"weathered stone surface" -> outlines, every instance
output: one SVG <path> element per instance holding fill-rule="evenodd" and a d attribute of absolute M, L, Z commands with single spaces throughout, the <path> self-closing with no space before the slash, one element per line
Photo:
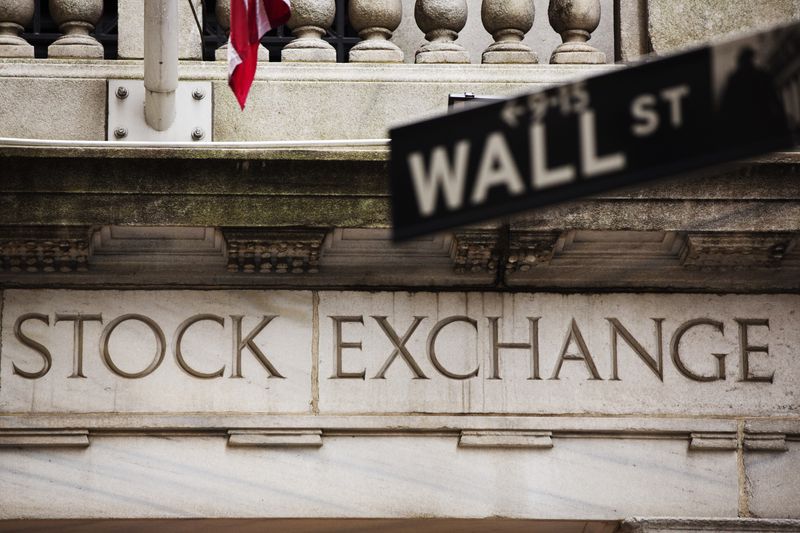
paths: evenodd
<path fill-rule="evenodd" d="M 119 0 L 118 11 L 119 15 L 118 30 L 119 37 L 118 46 L 118 56 L 122 59 L 142 59 L 144 52 L 144 0 Z M 202 59 L 201 41 L 191 9 L 188 3 L 184 1 L 178 1 L 179 21 L 179 32 L 178 55 L 179 59 Z M 194 4 L 198 17 L 202 17 L 202 8 L 200 0 L 191 0 Z"/>
<path fill-rule="evenodd" d="M 463 92 L 466 86 L 477 94 L 506 95 L 546 85 L 535 81 L 537 77 L 550 77 L 557 72 L 540 67 L 521 69 L 512 65 L 493 67 L 489 78 L 481 65 L 440 65 L 436 67 L 392 65 L 350 65 L 319 66 L 312 71 L 289 70 L 288 66 L 271 66 L 262 73 L 269 79 L 257 79 L 251 90 L 247 114 L 242 114 L 225 82 L 215 82 L 215 140 L 272 139 L 328 139 L 345 137 L 358 139 L 385 138 L 389 128 L 403 122 L 427 118 L 447 111 L 447 100 L 450 93 Z M 314 101 L 321 112 L 311 113 L 293 104 Z M 567 67 L 562 72 L 568 77 L 581 75 L 581 68 Z M 274 106 L 279 100 L 287 105 Z M 308 79 L 302 83 L 299 75 Z M 526 79 L 515 80 L 519 75 Z M 266 129 L 265 124 L 275 125 Z"/>
<path fill-rule="evenodd" d="M 22 26 L 28 25 L 33 17 L 35 5 L 33 0 L 9 0 L 0 5 L 0 22 L 4 23 L 9 22 Z"/>
<path fill-rule="evenodd" d="M 33 0 L 16 0 L 12 1 L 7 1 L 0 4 L 0 57 L 27 57 L 32 58 L 34 54 L 33 47 L 24 40 L 19 35 L 31 21 L 34 13 L 34 4 Z"/>
<path fill-rule="evenodd" d="M 640 518 L 624 520 L 620 533 L 697 533 L 715 532 L 738 533 L 754 532 L 761 533 L 795 533 L 800 530 L 800 521 L 794 520 L 779 520 L 746 518 L 730 519 L 724 518 L 708 519 L 686 518 L 658 518 L 652 519 Z"/>
<path fill-rule="evenodd" d="M 259 411 L 294 413 L 308 412 L 311 395 L 311 294 L 307 292 L 158 292 L 113 292 L 4 291 L 3 306 L 0 412 L 138 412 Z M 236 340 L 234 316 L 242 316 L 240 339 L 244 342 L 252 331 L 257 330 L 263 316 L 281 315 L 254 337 L 253 342 L 284 379 L 270 376 L 273 372 L 257 359 L 251 345 L 243 348 L 239 373 L 232 344 Z M 38 373 L 46 367 L 43 354 L 22 343 L 13 331 L 19 317 L 30 313 L 43 315 L 20 324 L 21 332 L 45 346 L 51 354 L 52 366 L 41 378 L 23 377 L 23 373 Z M 224 327 L 215 319 L 194 323 L 183 338 L 181 351 L 186 367 L 179 364 L 175 347 L 178 325 L 196 314 L 212 314 L 224 321 Z M 102 316 L 102 321 L 88 320 L 83 323 L 82 363 L 76 363 L 75 321 L 63 317 L 76 314 Z M 131 314 L 144 315 L 153 322 L 148 326 L 139 319 L 126 320 L 113 329 L 106 329 L 114 319 Z M 148 375 L 138 378 L 123 375 L 145 373 L 158 358 L 159 348 L 163 349 L 161 363 Z M 107 333 L 108 358 L 103 357 L 103 330 Z M 153 323 L 163 334 L 160 344 Z"/>
<path fill-rule="evenodd" d="M 465 0 L 417 0 L 414 9 L 416 23 L 423 32 L 428 43 L 422 45 L 417 51 L 415 57 L 415 62 L 421 64 L 470 63 L 469 55 L 461 45 L 455 42 L 459 33 L 465 26 L 468 16 L 468 6 Z"/>
<path fill-rule="evenodd" d="M 402 0 L 350 0 L 349 7 L 350 22 L 363 40 L 350 50 L 350 62 L 390 63 L 402 63 L 404 58 L 403 51 L 395 44 L 390 41 L 393 33 L 398 27 L 402 19 Z"/>
<path fill-rule="evenodd" d="M 0 77 L 0 92 L 3 96 L 0 100 L 0 135 L 9 137 L 58 139 L 105 140 L 105 116 L 106 82 L 102 80 L 52 79 L 25 79 Z"/>
<path fill-rule="evenodd" d="M 103 0 L 51 0 L 49 4 L 51 13 L 60 30 L 64 34 L 48 47 L 48 57 L 55 58 L 72 58 L 91 59 L 102 58 L 104 54 L 103 46 L 90 34 L 101 17 L 103 9 Z"/>
<path fill-rule="evenodd" d="M 78 453 L 11 449 L 0 452 L 0 468 L 9 475 L 0 476 L 0 491 L 5 495 L 0 518 L 62 517 L 67 518 L 116 517 L 320 517 L 380 518 L 449 517 L 477 518 L 496 517 L 582 520 L 616 520 L 625 516 L 736 516 L 737 480 L 735 454 L 687 454 L 684 440 L 650 439 L 557 439 L 551 450 L 495 450 L 458 448 L 458 436 L 397 435 L 393 436 L 343 434 L 324 437 L 321 449 L 227 448 L 225 437 L 93 436 L 89 448 Z"/>
<path fill-rule="evenodd" d="M 370 531 L 383 531 L 397 529 L 412 531 L 416 533 L 438 533 L 442 531 L 465 531 L 490 528 L 493 533 L 615 533 L 618 525 L 615 521 L 552 521 L 505 519 L 500 518 L 472 519 L 443 518 L 437 519 L 422 518 L 400 519 L 335 519 L 319 518 L 297 519 L 244 519 L 216 519 L 213 526 L 219 529 L 251 528 L 272 530 L 289 533 L 337 530 L 348 531 L 366 528 Z M 109 528 L 145 528 L 171 530 L 178 528 L 187 528 L 193 530 L 207 526 L 205 519 L 101 519 L 85 520 L 81 522 L 82 529 L 88 533 L 100 533 Z M 62 526 L 58 521 L 37 521 L 34 526 L 31 521 L 21 520 L 6 521 L 8 528 L 47 527 L 51 524 L 55 527 Z"/>
<path fill-rule="evenodd" d="M 601 64 L 606 62 L 606 55 L 588 43 L 593 32 L 598 28 L 601 17 L 601 5 L 599 0 L 551 0 L 548 12 L 549 20 L 554 30 L 562 36 L 563 43 L 556 48 L 551 56 L 550 62 L 554 64 Z"/>
<path fill-rule="evenodd" d="M 649 0 L 649 33 L 653 49 L 656 53 L 666 53 L 672 50 L 728 34 L 766 26 L 776 23 L 785 22 L 799 16 L 797 0 L 763 0 L 756 2 L 744 0 L 710 0 L 699 2 L 677 2 L 673 0 Z"/>
<path fill-rule="evenodd" d="M 795 435 L 792 440 L 785 443 L 787 451 L 749 451 L 745 453 L 745 468 L 747 483 L 747 498 L 749 511 L 756 517 L 785 519 L 787 518 L 800 519 L 800 439 Z"/>
<path fill-rule="evenodd" d="M 634 61 L 651 52 L 651 47 L 648 30 L 647 9 L 647 0 L 636 0 L 625 2 L 616 2 L 614 6 L 615 24 L 614 32 L 615 52 L 615 59 L 622 61 Z M 607 51 L 608 58 L 612 56 Z"/>
<path fill-rule="evenodd" d="M 614 67 L 540 66 L 521 69 L 512 65 L 497 65 L 490 68 L 474 65 L 428 67 L 407 65 L 359 64 L 311 65 L 273 63 L 267 68 L 259 69 L 248 100 L 247 112 L 243 114 L 227 84 L 227 67 L 221 62 L 181 62 L 180 71 L 184 79 L 213 81 L 214 90 L 214 141 L 357 139 L 384 139 L 389 128 L 402 122 L 427 118 L 447 111 L 448 94 L 469 89 L 479 94 L 508 95 L 607 71 Z M 40 61 L 28 64 L 0 60 L 0 86 L 8 97 L 0 100 L 0 131 L 4 136 L 70 139 L 105 140 L 105 88 L 107 79 L 142 79 L 142 62 L 126 61 Z M 308 101 L 314 101 L 319 112 L 309 112 Z"/>
<path fill-rule="evenodd" d="M 281 52 L 281 60 L 287 62 L 336 62 L 336 52 L 333 46 L 321 39 L 333 22 L 335 16 L 336 8 L 334 0 L 298 0 L 293 3 L 291 17 L 287 23 L 296 39 L 290 42 Z"/>
<path fill-rule="evenodd" d="M 504 0 L 484 0 L 481 10 L 481 15 L 484 26 L 495 40 L 484 52 L 482 56 L 482 63 L 538 63 L 538 57 L 529 47 L 521 42 L 526 34 L 533 26 L 535 12 L 533 0 L 519 0 L 511 2 Z"/>

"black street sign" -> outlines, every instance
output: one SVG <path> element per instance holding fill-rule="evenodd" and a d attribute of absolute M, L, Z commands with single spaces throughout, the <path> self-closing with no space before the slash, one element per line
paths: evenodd
<path fill-rule="evenodd" d="M 399 240 L 661 177 L 671 176 L 772 151 L 791 149 L 800 139 L 800 22 L 720 44 L 704 47 L 559 87 L 469 109 L 391 130 L 390 169 L 394 238 Z"/>

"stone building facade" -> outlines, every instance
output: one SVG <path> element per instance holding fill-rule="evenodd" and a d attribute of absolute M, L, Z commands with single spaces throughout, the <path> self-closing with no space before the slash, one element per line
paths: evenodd
<path fill-rule="evenodd" d="M 644 0 L 293 0 L 295 40 L 265 51 L 245 113 L 227 89 L 225 62 L 206 59 L 188 1 L 180 3 L 178 119 L 169 133 L 155 134 L 142 126 L 143 0 L 49 0 L 49 13 L 63 35 L 35 58 L 33 42 L 45 2 L 1 0 L 0 22 L 0 528 L 31 527 L 34 518 L 55 529 L 76 518 L 85 527 L 109 527 L 107 520 L 154 520 L 169 527 L 270 526 L 277 530 L 570 531 L 800 531 L 800 153 L 776 153 L 703 174 L 617 191 L 395 245 L 390 240 L 387 131 L 391 126 L 447 112 L 448 94 L 510 95 L 623 68 L 615 63 L 663 53 L 732 32 L 800 18 L 800 1 Z M 117 14 L 114 59 L 91 32 L 112 6 Z M 196 11 L 226 28 L 227 4 L 192 1 Z M 363 39 L 336 40 L 332 26 L 359 33 Z M 228 522 L 162 522 L 174 518 L 224 519 Z"/>

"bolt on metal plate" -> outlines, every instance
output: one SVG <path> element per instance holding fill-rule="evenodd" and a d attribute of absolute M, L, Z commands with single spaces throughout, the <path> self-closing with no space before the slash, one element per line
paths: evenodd
<path fill-rule="evenodd" d="M 196 143 L 209 142 L 213 140 L 212 95 L 212 82 L 199 82 L 195 81 L 179 82 L 176 92 L 176 117 L 171 127 L 165 131 L 154 130 L 145 122 L 144 109 L 145 92 L 143 80 L 109 80 L 107 96 L 108 109 L 107 140 L 128 142 L 145 141 L 177 142 Z"/>

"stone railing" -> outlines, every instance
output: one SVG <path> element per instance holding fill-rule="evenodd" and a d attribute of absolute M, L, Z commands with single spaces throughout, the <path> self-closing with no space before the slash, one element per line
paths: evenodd
<path fill-rule="evenodd" d="M 74 58 L 97 59 L 104 57 L 103 45 L 91 34 L 103 12 L 103 0 L 49 0 L 50 14 L 62 35 L 48 47 L 47 54 L 49 58 Z M 0 5 L 0 57 L 34 57 L 33 47 L 24 40 L 20 35 L 31 22 L 34 15 L 34 0 L 4 0 Z"/>
<path fill-rule="evenodd" d="M 534 0 L 482 0 L 480 13 L 484 28 L 495 39 L 482 54 L 482 64 L 528 64 L 540 62 L 537 55 L 523 40 L 533 26 L 535 17 Z M 417 26 L 425 35 L 425 42 L 415 51 L 415 62 L 422 64 L 470 63 L 470 56 L 457 39 L 468 22 L 468 0 L 415 0 L 414 17 Z M 403 21 L 403 0 L 349 0 L 348 8 L 350 23 L 362 40 L 350 50 L 349 61 L 353 63 L 402 63 L 407 54 L 390 39 Z M 550 0 L 548 14 L 551 27 L 561 36 L 563 43 L 552 52 L 549 62 L 560 64 L 598 64 L 606 62 L 606 54 L 587 43 L 601 19 L 600 0 Z M 323 38 L 335 19 L 337 2 L 333 0 L 292 0 L 293 14 L 287 26 L 295 38 L 281 50 L 281 62 L 336 62 L 335 49 Z M 51 58 L 103 58 L 103 45 L 91 35 L 103 11 L 103 0 L 49 0 L 50 12 L 63 35 L 48 47 L 47 56 Z M 33 47 L 21 37 L 34 15 L 34 0 L 3 0 L 0 4 L 0 57 L 33 57 Z M 224 30 L 229 29 L 230 5 L 227 0 L 218 0 L 216 8 L 217 21 Z M 224 47 L 217 51 L 217 59 L 225 59 L 226 51 Z"/>
<path fill-rule="evenodd" d="M 471 63 L 466 49 L 456 41 L 468 20 L 468 0 L 416 0 L 414 7 L 414 19 L 427 40 L 415 53 L 415 62 L 420 64 Z M 350 51 L 349 59 L 351 63 L 403 63 L 406 55 L 391 39 L 403 19 L 403 2 L 399 0 L 349 0 L 350 23 L 363 40 Z M 484 27 L 494 38 L 494 42 L 483 52 L 482 63 L 538 63 L 537 55 L 522 40 L 533 26 L 535 13 L 533 0 L 482 0 L 481 17 Z M 549 13 L 550 25 L 562 36 L 563 44 L 556 49 L 551 59 L 552 63 L 598 64 L 607 62 L 604 54 L 587 43 L 592 33 L 598 26 L 601 14 L 599 0 L 550 0 Z M 293 14 L 287 25 L 296 39 L 286 46 L 280 55 L 283 62 L 336 62 L 336 55 L 332 46 L 323 40 L 326 30 L 332 23 L 336 14 L 335 0 L 292 0 Z M 220 1 L 217 5 L 218 22 L 227 30 L 229 23 L 229 3 Z"/>

